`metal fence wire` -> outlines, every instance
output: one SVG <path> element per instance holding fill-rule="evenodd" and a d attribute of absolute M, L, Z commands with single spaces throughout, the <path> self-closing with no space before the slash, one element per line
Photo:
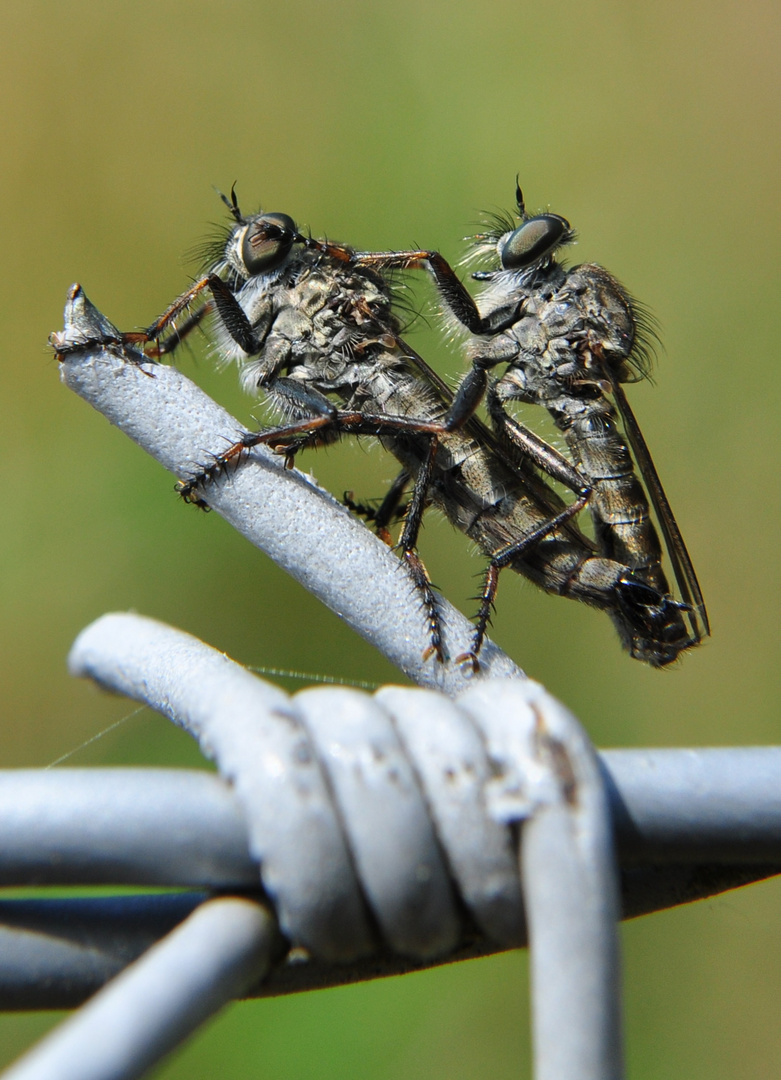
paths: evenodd
<path fill-rule="evenodd" d="M 106 615 L 80 634 L 70 656 L 71 671 L 152 707 L 193 734 L 219 774 L 178 770 L 28 770 L 0 773 L 1 884 L 176 886 L 176 894 L 0 901 L 0 1000 L 6 1009 L 77 1007 L 78 1011 L 4 1073 L 15 1080 L 105 1080 L 140 1076 L 225 1003 L 239 996 L 277 994 L 359 980 L 529 944 L 536 1079 L 615 1080 L 623 1076 L 617 919 L 654 911 L 781 872 L 781 748 L 609 751 L 598 755 L 574 717 L 488 641 L 480 675 L 469 679 L 458 665 L 423 663 L 427 632 L 395 557 L 325 493 L 260 450 L 236 473 L 210 487 L 210 503 L 424 687 L 386 687 L 372 695 L 339 687 L 317 687 L 289 696 L 188 634 L 136 615 Z M 200 453 L 238 425 L 176 371 L 154 366 L 153 378 L 103 342 L 114 330 L 74 286 L 65 315 L 70 350 L 62 363 L 63 379 L 179 476 L 186 476 Z M 450 656 L 465 649 L 471 625 L 443 601 L 443 622 Z M 310 527 L 305 536 L 292 526 L 304 505 Z"/>

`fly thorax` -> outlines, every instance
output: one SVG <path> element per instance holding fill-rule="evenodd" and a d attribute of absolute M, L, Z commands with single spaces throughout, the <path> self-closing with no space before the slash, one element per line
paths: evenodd
<path fill-rule="evenodd" d="M 277 313 L 273 323 L 272 330 L 274 334 L 285 338 L 295 346 L 298 343 L 306 343 L 313 337 L 314 329 L 312 317 L 307 312 L 303 306 L 299 306 L 294 302 L 285 304 Z M 295 301 L 295 296 L 291 299 Z"/>
<path fill-rule="evenodd" d="M 516 322 L 510 332 L 518 345 L 521 355 L 536 356 L 542 355 L 549 346 L 550 338 L 547 327 L 536 315 L 525 313 L 523 317 Z"/>
<path fill-rule="evenodd" d="M 617 365 L 630 354 L 636 335 L 636 318 L 629 295 L 620 283 L 604 268 L 595 264 L 585 264 L 570 271 L 567 282 L 568 287 L 576 297 L 584 328 L 590 340 L 599 344 L 603 351 L 612 355 Z"/>
<path fill-rule="evenodd" d="M 333 299 L 337 291 L 333 280 L 320 272 L 311 272 L 300 279 L 294 287 L 289 292 L 289 303 L 312 320 L 316 320 L 323 312 L 330 313 Z"/>
<path fill-rule="evenodd" d="M 550 338 L 568 338 L 580 330 L 582 323 L 582 317 L 575 300 L 569 292 L 561 292 L 538 306 L 538 318 L 545 327 Z"/>

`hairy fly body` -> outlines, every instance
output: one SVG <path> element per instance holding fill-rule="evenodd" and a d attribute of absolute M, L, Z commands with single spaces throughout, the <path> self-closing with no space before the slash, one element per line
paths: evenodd
<path fill-rule="evenodd" d="M 145 332 L 125 336 L 126 342 L 141 343 L 152 356 L 169 352 L 205 314 L 213 313 L 213 333 L 221 363 L 237 362 L 245 389 L 265 395 L 286 421 L 281 427 L 246 435 L 180 488 L 186 499 L 205 504 L 209 481 L 253 446 L 266 444 L 291 461 L 301 449 L 323 445 L 345 434 L 376 436 L 403 466 L 375 518 L 379 533 L 387 538 L 389 524 L 411 486 L 400 548 L 427 608 L 433 652 L 442 658 L 443 648 L 435 598 L 415 547 L 423 511 L 433 503 L 490 558 L 472 650 L 457 660 L 478 666 L 477 658 L 489 620 L 499 571 L 509 565 L 549 592 L 577 599 L 608 612 L 633 655 L 655 664 L 664 663 L 661 641 L 646 639 L 657 630 L 647 611 L 676 606 L 662 585 L 655 585 L 618 554 L 597 551 L 572 520 L 589 498 L 585 491 L 569 507 L 529 463 L 542 464 L 526 452 L 503 451 L 490 431 L 468 411 L 452 422 L 454 411 L 462 411 L 463 393 L 455 401 L 442 382 L 400 337 L 400 327 L 392 308 L 392 289 L 383 272 L 367 264 L 351 248 L 303 236 L 287 214 L 242 215 L 234 198 L 226 201 L 234 220 L 213 256 L 208 272 L 184 294 Z M 556 454 L 541 440 L 529 436 L 544 459 Z"/>
<path fill-rule="evenodd" d="M 519 224 L 509 217 L 494 219 L 492 230 L 475 238 L 478 255 L 488 255 L 493 266 L 472 276 L 486 285 L 477 303 L 439 252 L 360 253 L 358 261 L 378 267 L 425 267 L 432 273 L 447 311 L 470 333 L 467 355 L 472 367 L 463 380 L 445 419 L 446 431 L 459 430 L 484 398 L 504 454 L 529 460 L 577 494 L 576 509 L 589 506 L 599 554 L 626 567 L 613 593 L 623 617 L 615 620 L 631 655 L 661 667 L 709 635 L 708 619 L 693 566 L 646 445 L 621 385 L 647 373 L 647 329 L 642 311 L 616 279 L 600 265 L 585 264 L 568 269 L 555 259 L 558 249 L 575 239 L 567 219 L 551 213 L 527 215 L 520 187 L 516 188 Z M 513 417 L 508 407 L 514 402 L 544 406 L 563 435 L 570 457 L 562 455 Z M 680 598 L 673 599 L 662 564 L 662 548 L 651 517 L 652 508 L 660 526 Z M 507 365 L 498 379 L 488 374 L 501 365 Z"/>

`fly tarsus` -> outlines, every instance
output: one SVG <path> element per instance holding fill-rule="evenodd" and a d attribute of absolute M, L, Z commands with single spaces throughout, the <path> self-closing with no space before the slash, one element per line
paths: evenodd
<path fill-rule="evenodd" d="M 427 571 L 415 548 L 420 524 L 420 516 L 415 507 L 416 498 L 415 493 L 407 504 L 402 505 L 401 501 L 411 478 L 406 469 L 401 471 L 378 507 L 354 502 L 353 492 L 344 492 L 344 504 L 354 513 L 373 523 L 378 537 L 390 547 L 394 547 L 389 528 L 391 521 L 405 517 L 405 526 L 398 546 L 402 559 L 406 563 L 427 615 L 430 643 L 423 656 L 426 660 L 435 655 L 439 662 L 444 662 L 443 637 L 435 590 Z M 433 459 L 433 452 L 428 456 Z"/>
<path fill-rule="evenodd" d="M 179 481 L 176 485 L 175 490 L 186 504 L 195 506 L 205 512 L 209 512 L 211 508 L 208 503 L 197 491 L 198 486 L 203 477 L 195 477 L 184 481 Z"/>
<path fill-rule="evenodd" d="M 481 602 L 475 621 L 475 629 L 471 649 L 456 658 L 456 664 L 463 667 L 469 666 L 474 674 L 478 673 L 480 669 L 479 655 L 495 608 L 495 599 L 497 592 L 501 567 L 496 561 L 492 561 L 486 571 L 480 596 L 476 598 Z"/>
<path fill-rule="evenodd" d="M 402 556 L 408 568 L 416 588 L 420 595 L 427 617 L 430 644 L 424 651 L 423 656 L 425 661 L 435 656 L 438 662 L 444 662 L 445 658 L 443 644 L 442 627 L 438 609 L 436 594 L 424 564 L 414 549 L 402 550 Z"/>

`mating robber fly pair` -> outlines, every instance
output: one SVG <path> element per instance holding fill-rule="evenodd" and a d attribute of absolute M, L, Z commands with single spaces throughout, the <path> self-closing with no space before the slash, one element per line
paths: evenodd
<path fill-rule="evenodd" d="M 301 234 L 292 218 L 280 213 L 242 214 L 234 193 L 223 199 L 234 220 L 210 255 L 208 271 L 147 330 L 122 336 L 155 358 L 171 352 L 208 315 L 220 363 L 237 362 L 245 390 L 264 394 L 286 422 L 268 431 L 250 432 L 179 487 L 186 500 L 206 506 L 209 483 L 255 446 L 266 444 L 291 464 L 300 450 L 325 445 L 345 435 L 373 436 L 400 461 L 401 470 L 377 511 L 348 503 L 373 521 L 388 543 L 390 522 L 404 513 L 399 548 L 425 606 L 433 655 L 445 657 L 436 598 L 416 548 L 423 512 L 433 504 L 489 557 L 470 651 L 456 659 L 477 669 L 501 570 L 509 566 L 546 590 L 607 611 L 630 655 L 659 668 L 709 635 L 708 620 L 694 569 L 622 385 L 646 372 L 648 330 L 639 307 L 605 268 L 589 263 L 567 269 L 555 257 L 575 236 L 567 220 L 553 213 L 527 214 L 519 186 L 516 190 L 518 218 L 496 218 L 474 244 L 491 268 L 471 275 L 484 285 L 476 301 L 438 251 L 364 252 Z M 446 316 L 466 331 L 468 370 L 454 394 L 404 340 L 393 302 L 392 271 L 424 268 L 434 279 Z M 513 402 L 545 408 L 563 436 L 569 455 L 558 451 L 512 414 Z M 662 548 L 651 514 L 658 522 L 675 583 L 673 595 L 662 565 Z M 580 530 L 577 517 L 587 509 L 593 523 L 593 541 Z M 570 490 L 574 498 L 566 504 L 551 482 Z M 484 401 L 490 427 L 474 414 Z"/>

